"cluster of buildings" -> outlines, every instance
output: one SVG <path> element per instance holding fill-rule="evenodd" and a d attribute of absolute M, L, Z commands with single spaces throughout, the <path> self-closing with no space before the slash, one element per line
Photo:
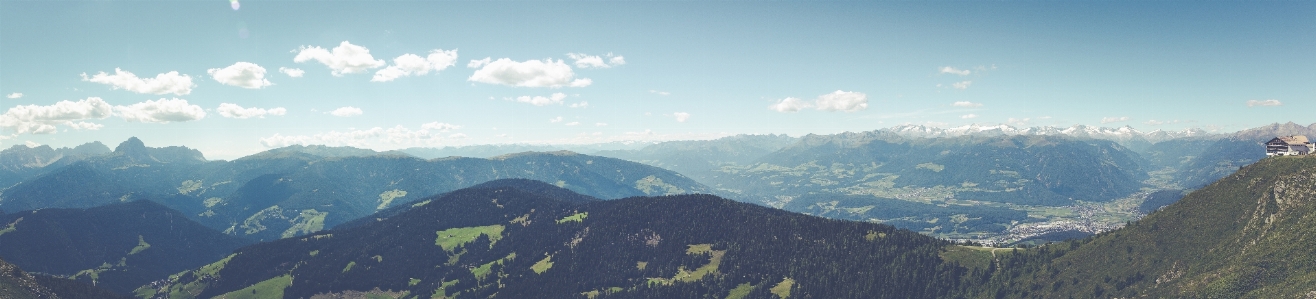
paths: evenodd
<path fill-rule="evenodd" d="M 1267 156 L 1282 156 L 1305 155 L 1309 154 L 1313 150 L 1313 145 L 1305 136 L 1299 135 L 1293 136 L 1283 136 L 1274 138 L 1266 143 L 1266 150 Z"/>

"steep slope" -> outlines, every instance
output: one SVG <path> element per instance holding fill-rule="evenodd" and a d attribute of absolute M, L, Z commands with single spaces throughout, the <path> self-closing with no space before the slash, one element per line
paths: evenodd
<path fill-rule="evenodd" d="M 428 200 L 416 208 L 393 217 L 354 228 L 329 231 L 249 246 L 216 263 L 144 286 L 136 292 L 143 298 L 208 298 L 214 296 L 256 295 L 265 298 L 332 298 L 354 296 L 442 298 L 461 297 L 550 298 L 691 298 L 700 297 L 767 298 L 773 296 L 807 298 L 929 298 L 953 293 L 966 268 L 942 262 L 939 255 L 948 243 L 886 225 L 832 220 L 730 201 L 709 195 L 639 197 L 605 201 L 563 200 L 523 191 L 553 188 L 542 183 L 522 181 L 459 190 Z"/>
<path fill-rule="evenodd" d="M 1266 157 L 1263 146 L 1264 142 L 1279 136 L 1297 135 L 1316 136 L 1316 124 L 1302 126 L 1291 122 L 1282 124 L 1278 123 L 1237 132 L 1215 142 L 1208 146 L 1198 155 L 1191 158 L 1182 169 L 1182 174 L 1178 175 L 1178 184 L 1188 188 L 1198 188 L 1228 175 L 1241 167 L 1252 163 Z"/>
<path fill-rule="evenodd" d="M 47 209 L 6 214 L 0 217 L 0 257 L 30 271 L 70 277 L 125 294 L 144 283 L 182 270 L 206 264 L 250 242 L 219 233 L 189 220 L 182 214 L 150 201 L 145 200 L 86 209 Z"/>
<path fill-rule="evenodd" d="M 125 299 L 130 297 L 112 293 L 81 282 L 41 275 L 34 275 L 26 272 L 14 265 L 0 259 L 0 298 L 9 299 Z"/>
<path fill-rule="evenodd" d="M 1101 235 L 1084 244 L 1071 243 L 1048 246 L 1068 252 L 1041 265 L 1038 271 L 1020 275 L 1013 288 L 1005 291 L 1009 297 L 1052 298 L 1063 295 L 1081 298 L 1130 297 L 1177 298 L 1299 298 L 1316 295 L 1316 203 L 1316 156 L 1267 158 L 1190 194 L 1182 199 L 1122 229 Z"/>

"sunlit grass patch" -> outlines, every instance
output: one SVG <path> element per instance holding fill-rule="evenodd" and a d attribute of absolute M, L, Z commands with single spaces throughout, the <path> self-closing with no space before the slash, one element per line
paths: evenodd
<path fill-rule="evenodd" d="M 491 240 L 491 245 L 502 238 L 502 233 L 505 227 L 502 225 L 489 225 L 489 226 L 454 228 L 436 232 L 437 236 L 435 244 L 441 247 L 446 251 L 453 252 L 456 248 L 473 241 L 481 235 L 486 235 Z"/>

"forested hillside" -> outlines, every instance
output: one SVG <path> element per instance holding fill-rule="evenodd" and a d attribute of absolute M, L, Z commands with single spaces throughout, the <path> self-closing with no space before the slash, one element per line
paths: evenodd
<path fill-rule="evenodd" d="M 66 277 L 125 294 L 145 283 L 182 270 L 206 264 L 224 256 L 237 248 L 252 243 L 243 239 L 225 235 L 189 220 L 183 214 L 150 201 L 141 200 L 86 209 L 46 209 L 13 213 L 0 216 L 0 257 L 26 270 Z"/>
<path fill-rule="evenodd" d="M 1146 297 L 1154 298 L 1306 298 L 1316 294 L 1316 225 L 1316 156 L 1267 158 L 1190 194 L 1179 201 L 1125 227 L 1082 242 L 1059 243 L 1003 260 L 1002 264 L 1015 266 L 1006 268 L 983 286 L 983 297 L 1050 298 L 1069 296 L 1076 298 Z"/>
<path fill-rule="evenodd" d="M 566 190 L 550 193 L 524 191 L 556 188 L 539 182 L 517 181 L 459 190 L 417 203 L 418 207 L 398 215 L 364 225 L 250 246 L 210 265 L 182 273 L 138 289 L 138 296 L 154 298 L 207 298 L 215 296 L 256 296 L 262 298 L 307 298 L 323 296 L 353 296 L 441 298 L 493 297 L 518 298 L 725 298 L 929 298 L 954 295 L 971 270 L 940 258 L 949 243 L 886 225 L 826 219 L 726 200 L 709 195 L 683 195 L 598 201 L 560 198 Z"/>

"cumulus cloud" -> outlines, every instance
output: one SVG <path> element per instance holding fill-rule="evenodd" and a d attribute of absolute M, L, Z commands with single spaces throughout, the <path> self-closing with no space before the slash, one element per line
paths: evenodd
<path fill-rule="evenodd" d="M 12 93 L 6 96 L 9 99 L 15 99 L 22 98 L 24 94 L 20 93 Z"/>
<path fill-rule="evenodd" d="M 606 62 L 605 57 L 595 56 L 579 53 L 568 53 L 567 56 L 574 60 L 574 65 L 579 68 L 612 68 L 610 67 L 626 64 L 623 56 L 615 56 L 611 53 L 606 54 Z"/>
<path fill-rule="evenodd" d="M 350 117 L 364 114 L 362 109 L 350 106 L 345 107 L 341 107 L 334 110 L 330 112 L 331 115 L 341 117 Z"/>
<path fill-rule="evenodd" d="M 606 123 L 599 122 L 595 124 L 596 127 L 600 127 L 607 126 L 609 125 Z"/>
<path fill-rule="evenodd" d="M 113 114 L 112 106 L 100 98 L 96 97 L 90 97 L 76 102 L 70 101 L 61 101 L 49 106 L 31 105 L 21 105 L 10 108 L 0 117 L 0 127 L 13 131 L 18 134 L 48 134 L 57 132 L 56 125 L 66 125 L 75 129 L 86 129 L 93 130 L 100 129 L 102 125 L 81 121 L 93 119 L 105 119 Z"/>
<path fill-rule="evenodd" d="M 1163 121 L 1157 120 L 1149 120 L 1145 122 L 1145 123 L 1149 125 L 1157 126 L 1167 124 L 1173 124 L 1180 123 L 1180 120 Z"/>
<path fill-rule="evenodd" d="M 303 77 L 305 71 L 297 68 L 291 68 L 281 67 L 280 66 L 279 71 L 290 77 L 297 78 Z"/>
<path fill-rule="evenodd" d="M 679 122 L 684 122 L 690 118 L 691 114 L 690 113 L 682 112 L 674 112 L 673 115 L 676 121 Z"/>
<path fill-rule="evenodd" d="M 110 85 L 114 89 L 122 89 L 138 93 L 147 94 L 167 94 L 172 93 L 176 95 L 184 95 L 189 94 L 195 85 L 192 81 L 191 77 L 187 75 L 181 75 L 176 71 L 159 74 L 153 78 L 139 78 L 133 73 L 116 68 L 115 74 L 111 75 L 104 72 L 100 72 L 90 77 L 85 73 L 81 74 L 82 80 L 90 82 Z"/>
<path fill-rule="evenodd" d="M 1101 119 L 1101 123 L 1104 124 L 1110 123 L 1121 122 L 1130 120 L 1130 118 L 1128 117 L 1105 117 Z"/>
<path fill-rule="evenodd" d="M 951 74 L 963 76 L 971 74 L 971 71 L 966 69 L 964 70 L 954 68 L 954 67 L 947 66 L 940 69 L 940 73 L 945 74 Z"/>
<path fill-rule="evenodd" d="M 570 122 L 565 124 L 567 126 L 575 126 L 580 124 L 580 122 Z"/>
<path fill-rule="evenodd" d="M 398 57 L 393 60 L 393 64 L 376 72 L 371 82 L 384 82 L 391 81 L 399 77 L 413 75 L 426 75 L 431 71 L 438 72 L 454 65 L 458 57 L 457 50 L 446 50 L 436 49 L 431 51 L 429 55 L 423 58 L 414 54 L 405 54 Z"/>
<path fill-rule="evenodd" d="M 182 122 L 203 119 L 206 115 L 204 109 L 197 105 L 193 105 L 182 99 L 162 99 L 156 100 L 151 100 L 126 106 L 115 106 L 114 110 L 117 115 L 130 122 L 159 123 Z"/>
<path fill-rule="evenodd" d="M 1281 101 L 1273 99 L 1269 99 L 1267 100 L 1248 100 L 1246 103 L 1248 107 L 1263 106 L 1279 106 L 1283 105 Z"/>
<path fill-rule="evenodd" d="M 580 102 L 571 104 L 569 107 L 572 108 L 587 108 L 589 107 L 589 103 L 586 101 L 582 101 Z"/>
<path fill-rule="evenodd" d="M 445 123 L 437 122 L 426 123 L 421 125 L 422 130 L 432 130 L 440 132 L 447 132 L 453 130 L 460 129 L 462 126 Z"/>
<path fill-rule="evenodd" d="M 550 123 L 556 123 L 560 122 L 564 120 L 563 117 L 559 116 L 551 119 L 549 119 Z"/>
<path fill-rule="evenodd" d="M 486 57 L 486 58 L 478 60 L 470 60 L 467 65 L 468 68 L 479 68 L 484 66 L 487 65 L 493 61 L 490 57 Z"/>
<path fill-rule="evenodd" d="M 215 80 L 223 84 L 250 89 L 258 89 L 263 87 L 272 85 L 272 83 L 263 77 L 266 72 L 265 68 L 259 66 L 253 63 L 245 62 L 238 62 L 230 66 L 223 68 L 211 68 L 206 71 Z"/>
<path fill-rule="evenodd" d="M 850 92 L 838 90 L 832 93 L 821 95 L 816 98 L 811 102 L 791 97 L 780 100 L 776 103 L 768 106 L 768 109 L 779 112 L 796 112 L 803 109 L 812 108 L 822 111 L 836 111 L 853 112 L 867 109 L 868 101 L 866 94 L 858 92 Z"/>
<path fill-rule="evenodd" d="M 563 61 L 550 59 L 540 60 L 530 60 L 519 62 L 506 58 L 502 58 L 482 65 L 467 81 L 491 84 L 497 84 L 521 87 L 544 87 L 557 88 L 565 86 L 582 87 L 590 85 L 593 80 L 586 78 L 576 79 L 572 68 Z"/>
<path fill-rule="evenodd" d="M 978 117 L 976 114 L 968 114 L 966 115 L 962 115 L 961 118 L 964 119 L 972 119 Z"/>
<path fill-rule="evenodd" d="M 957 82 L 952 84 L 952 88 L 963 90 L 967 89 L 972 83 L 972 81 L 967 80 L 965 81 Z"/>
<path fill-rule="evenodd" d="M 780 100 L 776 103 L 769 106 L 768 105 L 768 109 L 780 112 L 797 112 L 800 110 L 812 107 L 812 104 L 797 98 L 789 97 L 784 99 Z"/>
<path fill-rule="evenodd" d="M 1027 126 L 1029 122 L 1032 119 L 1028 118 L 1017 119 L 1015 118 L 1008 118 L 1007 123 L 1011 125 L 1018 126 Z"/>
<path fill-rule="evenodd" d="M 852 112 L 866 109 L 868 100 L 866 94 L 858 92 L 850 92 L 838 90 L 837 91 L 819 96 L 815 101 L 815 105 L 818 110 L 829 111 L 837 111 Z"/>
<path fill-rule="evenodd" d="M 654 90 L 649 90 L 649 92 L 655 94 L 663 96 L 667 96 L 670 95 L 670 92 Z"/>
<path fill-rule="evenodd" d="M 554 93 L 548 97 L 538 96 L 521 96 L 516 98 L 515 101 L 523 103 L 528 103 L 537 106 L 544 106 L 548 105 L 555 104 L 561 105 L 566 97 L 566 95 L 562 93 Z"/>
<path fill-rule="evenodd" d="M 330 68 L 332 75 L 337 76 L 348 74 L 365 72 L 371 69 L 382 67 L 386 64 L 384 60 L 377 60 L 370 53 L 369 49 L 361 46 L 351 44 L 347 41 L 343 41 L 339 46 L 332 49 L 332 51 L 316 46 L 303 46 L 297 51 L 298 53 L 294 58 L 294 62 L 301 63 L 314 60 Z"/>
<path fill-rule="evenodd" d="M 219 107 L 215 110 L 222 116 L 228 118 L 234 118 L 243 119 L 255 117 L 258 118 L 263 118 L 267 115 L 276 116 L 280 116 L 285 115 L 287 110 L 285 108 L 279 107 L 269 109 L 255 108 L 244 108 L 238 105 L 230 103 L 221 103 Z"/>
<path fill-rule="evenodd" d="M 959 101 L 952 103 L 952 106 L 959 107 L 980 107 L 984 105 L 980 103 L 976 103 L 968 101 Z"/>

